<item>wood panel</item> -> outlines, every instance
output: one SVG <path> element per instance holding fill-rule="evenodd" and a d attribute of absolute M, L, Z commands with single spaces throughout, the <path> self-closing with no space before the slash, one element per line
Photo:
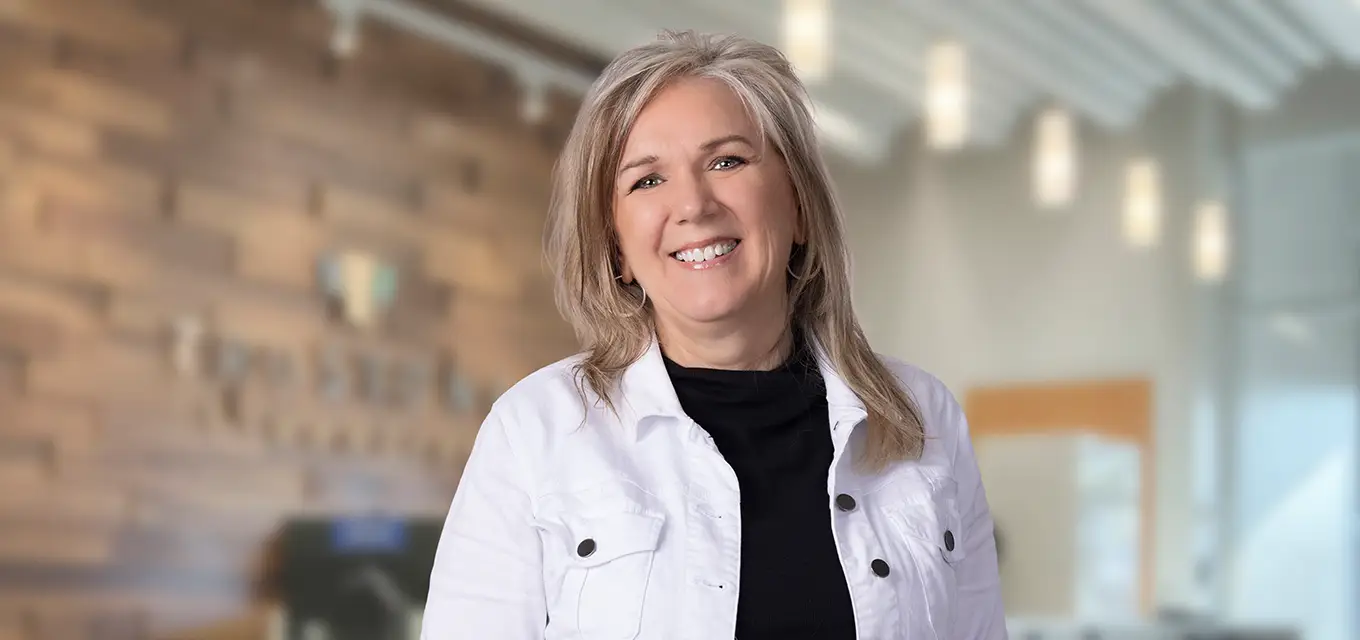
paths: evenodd
<path fill-rule="evenodd" d="M 377 25 L 366 30 L 362 54 L 342 63 L 327 54 L 330 20 L 317 3 L 292 0 L 0 0 L 0 487 L 0 640 L 192 638 L 259 638 L 266 616 L 258 586 L 268 538 L 289 517 L 373 510 L 438 517 L 446 507 L 489 399 L 520 377 L 574 350 L 574 340 L 552 308 L 540 247 L 551 168 L 574 104 L 536 128 L 518 121 L 513 86 L 504 70 Z M 362 251 L 398 269 L 398 295 L 375 325 L 356 328 L 338 317 L 321 284 L 320 260 L 342 251 Z M 445 385 L 449 368 L 476 391 L 473 406 L 449 406 Z M 489 17 L 458 7 L 459 17 L 495 28 Z M 565 51 L 540 39 L 539 50 Z"/>

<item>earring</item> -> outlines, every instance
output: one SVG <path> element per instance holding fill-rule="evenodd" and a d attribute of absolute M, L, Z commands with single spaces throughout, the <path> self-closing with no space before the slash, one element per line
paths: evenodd
<path fill-rule="evenodd" d="M 647 294 L 645 288 L 635 280 L 634 283 L 642 293 L 642 296 L 640 304 L 637 309 L 628 314 L 630 317 L 642 312 L 646 305 L 647 299 Z M 622 283 L 622 276 L 619 275 L 614 278 Z M 628 285 L 624 285 L 625 289 Z"/>
<path fill-rule="evenodd" d="M 645 308 L 647 304 L 647 293 L 645 289 L 639 283 L 638 287 L 642 294 L 641 302 L 638 308 L 632 315 L 640 314 Z"/>
<path fill-rule="evenodd" d="M 797 280 L 802 278 L 792 270 L 791 264 L 787 265 L 787 270 L 791 278 Z"/>

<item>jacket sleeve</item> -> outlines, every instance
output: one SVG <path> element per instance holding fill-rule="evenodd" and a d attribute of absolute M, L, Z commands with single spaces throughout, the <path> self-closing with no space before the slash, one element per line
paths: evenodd
<path fill-rule="evenodd" d="M 546 622 L 541 541 L 532 519 L 533 511 L 528 471 L 512 445 L 511 437 L 494 408 L 479 430 L 447 516 L 435 556 L 421 631 L 421 640 L 543 640 Z"/>
<path fill-rule="evenodd" d="M 954 463 L 954 471 L 958 486 L 958 503 L 960 510 L 965 556 L 957 570 L 957 601 L 955 607 L 954 640 L 1006 640 L 1008 636 L 1002 598 L 993 522 L 971 440 L 966 416 L 951 393 L 948 397 L 946 420 L 955 427 L 957 438 Z"/>

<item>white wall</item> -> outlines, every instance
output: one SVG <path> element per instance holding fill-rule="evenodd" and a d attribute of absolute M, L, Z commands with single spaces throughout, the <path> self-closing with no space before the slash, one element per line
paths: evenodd
<path fill-rule="evenodd" d="M 945 156 L 924 151 L 909 141 L 887 166 L 871 169 L 841 164 L 834 171 L 847 216 L 856 262 L 855 303 L 875 348 L 920 364 L 942 378 L 960 396 L 975 385 L 1112 376 L 1150 376 L 1156 388 L 1157 467 L 1156 590 L 1159 602 L 1181 603 L 1201 599 L 1193 578 L 1191 548 L 1195 518 L 1190 500 L 1192 402 L 1198 355 L 1194 342 L 1200 309 L 1188 270 L 1186 231 L 1189 212 L 1201 189 L 1204 150 L 1193 128 L 1200 109 L 1198 93 L 1182 90 L 1153 106 L 1142 129 L 1119 136 L 1087 129 L 1081 133 L 1080 192 L 1071 208 L 1054 212 L 1036 210 L 1030 195 L 1028 131 L 1018 132 L 1009 147 Z M 1147 252 L 1126 248 L 1120 233 L 1124 168 L 1129 158 L 1147 152 L 1162 161 L 1167 216 L 1161 245 Z"/>

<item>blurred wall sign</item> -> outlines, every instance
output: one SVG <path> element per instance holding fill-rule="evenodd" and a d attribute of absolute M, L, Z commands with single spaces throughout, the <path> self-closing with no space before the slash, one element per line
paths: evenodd
<path fill-rule="evenodd" d="M 221 382 L 233 384 L 243 381 L 249 372 L 251 363 L 251 350 L 249 346 L 233 338 L 225 336 L 218 336 L 215 341 L 213 352 L 213 375 Z"/>
<path fill-rule="evenodd" d="M 408 409 L 413 409 L 421 406 L 423 400 L 430 397 L 430 390 L 434 383 L 435 376 L 433 363 L 424 359 L 397 362 L 394 366 L 392 403 L 397 406 Z"/>
<path fill-rule="evenodd" d="M 335 252 L 322 256 L 319 265 L 319 280 L 331 311 L 348 324 L 361 328 L 372 328 L 395 302 L 398 286 L 398 275 L 396 267 L 383 262 L 371 254 L 359 251 L 348 250 Z"/>
<path fill-rule="evenodd" d="M 383 404 L 386 400 L 390 384 L 389 375 L 389 366 L 386 359 L 376 354 L 361 354 L 358 359 L 359 371 L 359 389 L 362 399 L 371 404 L 378 405 Z"/>
<path fill-rule="evenodd" d="M 458 368 L 452 358 L 444 360 L 440 382 L 441 390 L 441 398 L 446 409 L 456 413 L 466 413 L 474 410 L 478 401 L 478 392 L 476 387 Z"/>
<path fill-rule="evenodd" d="M 262 347 L 256 350 L 257 365 L 270 387 L 277 391 L 287 390 L 292 387 L 296 379 L 296 367 L 292 355 L 286 350 L 274 348 Z"/>
<path fill-rule="evenodd" d="M 351 386 L 351 373 L 350 368 L 351 360 L 346 352 L 339 347 L 328 346 L 322 348 L 317 360 L 317 367 L 319 391 L 325 400 L 333 402 L 339 402 L 345 400 L 349 394 Z"/>

